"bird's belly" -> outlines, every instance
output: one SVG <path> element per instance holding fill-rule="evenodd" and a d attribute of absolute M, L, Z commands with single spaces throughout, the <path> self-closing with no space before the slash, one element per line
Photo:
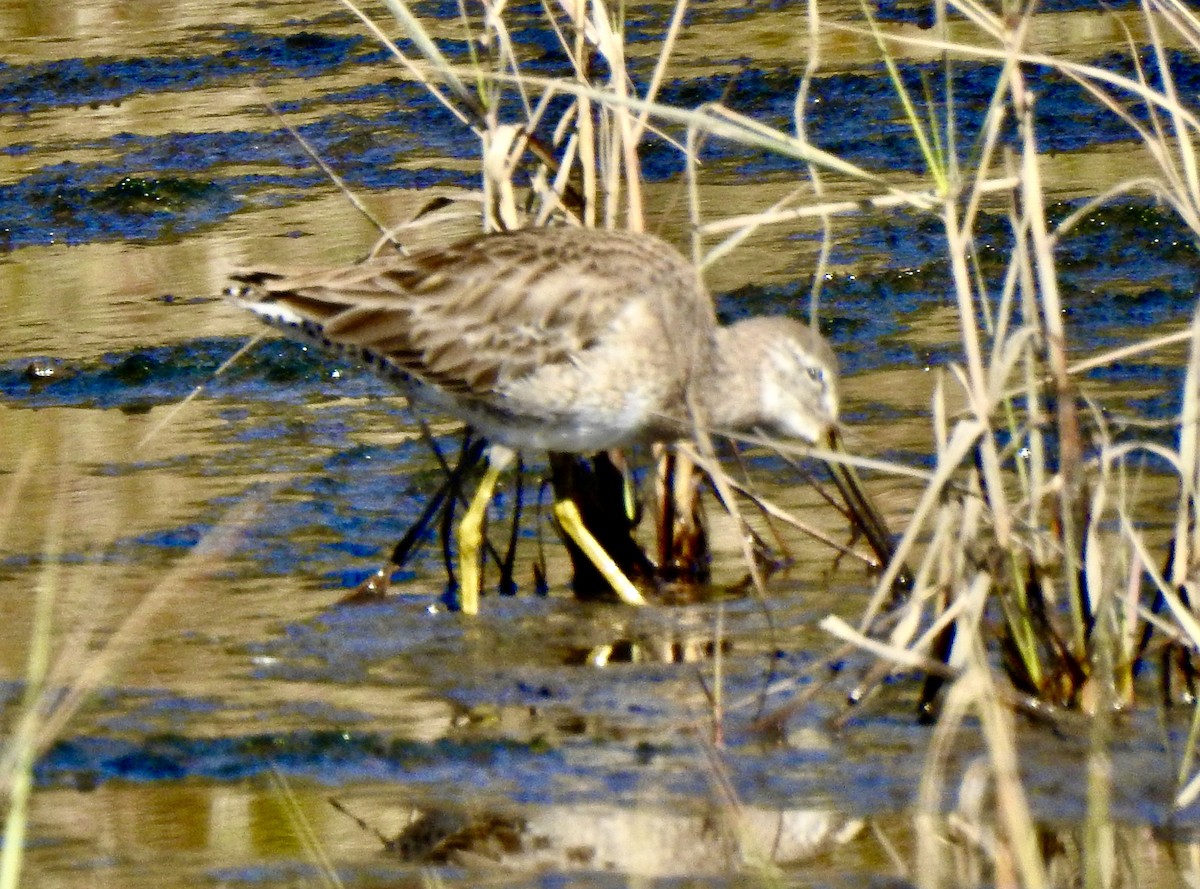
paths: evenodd
<path fill-rule="evenodd" d="M 589 453 L 630 444 L 645 437 L 643 417 L 636 411 L 614 412 L 584 405 L 568 412 L 523 411 L 520 404 L 505 404 L 503 410 L 492 404 L 480 409 L 461 406 L 454 412 L 488 439 L 517 450 L 542 450 L 575 453 Z"/>
<path fill-rule="evenodd" d="M 647 372 L 646 361 L 616 350 L 602 348 L 573 362 L 556 363 L 480 396 L 453 394 L 413 378 L 415 397 L 465 421 L 490 440 L 517 450 L 544 450 L 573 453 L 590 453 L 659 437 L 655 430 L 664 429 L 663 416 L 672 412 L 682 383 L 672 375 Z"/>

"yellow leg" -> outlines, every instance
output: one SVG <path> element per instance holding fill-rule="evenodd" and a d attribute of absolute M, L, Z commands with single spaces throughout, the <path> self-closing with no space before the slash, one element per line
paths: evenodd
<path fill-rule="evenodd" d="M 609 555 L 584 525 L 577 506 L 572 500 L 558 500 L 554 506 L 554 512 L 562 528 L 580 548 L 611 586 L 622 601 L 630 605 L 645 605 L 646 601 Z"/>
<path fill-rule="evenodd" d="M 485 512 L 492 498 L 499 475 L 512 459 L 513 453 L 505 448 L 493 446 L 489 449 L 487 470 L 457 529 L 458 553 L 461 574 L 460 609 L 464 614 L 473 615 L 478 614 L 481 583 L 480 569 L 483 538 L 482 529 Z"/>

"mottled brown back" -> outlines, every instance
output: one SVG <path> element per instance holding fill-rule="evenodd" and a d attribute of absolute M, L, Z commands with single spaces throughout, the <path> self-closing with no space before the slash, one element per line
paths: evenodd
<path fill-rule="evenodd" d="M 233 276 L 246 287 L 234 296 L 279 327 L 291 327 L 263 311 L 272 303 L 305 320 L 337 347 L 364 350 L 448 393 L 486 398 L 541 369 L 574 361 L 605 335 L 618 313 L 633 300 L 670 292 L 673 298 L 661 305 L 663 331 L 678 330 L 680 311 L 694 316 L 684 327 L 711 327 L 713 309 L 692 268 L 674 249 L 647 235 L 559 227 L 485 235 L 407 256 L 390 256 L 340 268 L 297 275 L 258 270 Z"/>

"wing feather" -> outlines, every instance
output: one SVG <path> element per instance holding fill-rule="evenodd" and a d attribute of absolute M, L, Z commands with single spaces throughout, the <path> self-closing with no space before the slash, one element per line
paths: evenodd
<path fill-rule="evenodd" d="M 485 397 L 547 366 L 571 362 L 603 336 L 627 302 L 652 291 L 666 277 L 694 274 L 678 254 L 650 236 L 566 228 L 530 230 L 483 236 L 409 256 L 378 258 L 344 268 L 297 274 L 255 271 L 233 276 L 243 286 L 233 297 L 269 322 L 301 332 L 310 324 L 337 347 L 368 351 L 394 367 L 453 392 Z M 712 312 L 705 296 L 696 311 Z"/>

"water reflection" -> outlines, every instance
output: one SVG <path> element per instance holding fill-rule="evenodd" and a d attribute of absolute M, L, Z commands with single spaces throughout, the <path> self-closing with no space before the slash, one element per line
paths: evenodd
<path fill-rule="evenodd" d="M 244 341 L 253 326 L 215 297 L 233 267 L 266 263 L 332 265 L 363 255 L 378 233 L 317 173 L 262 104 L 265 93 L 295 125 L 310 126 L 380 219 L 409 219 L 440 188 L 474 183 L 472 138 L 433 126 L 428 107 L 366 43 L 347 15 L 298 2 L 237 6 L 9 3 L 0 4 L 7 65 L 0 143 L 0 299 L 6 322 L 0 357 L 0 486 L 8 514 L 0 572 L 6 619 L 0 629 L 0 669 L 10 681 L 23 676 L 34 597 L 51 538 L 64 540 L 54 644 L 85 631 L 82 660 L 237 502 L 263 496 L 259 519 L 238 550 L 175 595 L 152 627 L 42 767 L 46 787 L 35 796 L 30 870 L 38 885 L 290 885 L 315 873 L 280 796 L 266 782 L 270 767 L 289 770 L 303 816 L 351 879 L 367 884 L 419 881 L 413 865 L 388 860 L 379 841 L 326 804 L 331 792 L 393 839 L 414 817 L 467 797 L 506 824 L 530 866 L 713 875 L 762 852 L 729 831 L 706 749 L 718 686 L 724 693 L 727 778 L 752 821 L 808 811 L 832 826 L 869 814 L 902 836 L 929 737 L 913 725 L 903 682 L 838 737 L 822 730 L 845 690 L 836 684 L 801 710 L 771 746 L 747 728 L 763 700 L 778 705 L 797 692 L 771 680 L 804 675 L 829 642 L 812 624 L 827 613 L 855 614 L 869 579 L 792 540 L 800 564 L 774 582 L 767 603 L 748 597 L 637 614 L 571 603 L 560 585 L 569 569 L 551 544 L 552 597 L 490 598 L 472 626 L 435 608 L 444 578 L 434 546 L 398 581 L 396 598 L 364 610 L 333 607 L 410 522 L 434 475 L 400 399 L 347 367 L 264 349 L 222 381 L 208 373 Z M 956 357 L 957 317 L 947 302 L 937 226 L 897 214 L 838 221 L 823 314 L 851 372 L 845 387 L 853 447 L 916 461 L 930 450 L 927 410 L 940 367 Z M 1166 214 L 1140 203 L 1100 220 L 1101 235 L 1070 249 L 1068 306 L 1087 334 L 1082 349 L 1149 333 L 1186 316 L 1200 279 L 1200 264 Z M 720 95 L 736 71 L 766 118 L 787 123 L 803 60 L 795 42 L 797 8 L 706 3 L 673 64 L 669 95 L 689 105 Z M 816 117 L 820 139 L 893 167 L 896 107 L 866 36 L 830 31 Z M 725 312 L 806 310 L 817 227 L 762 232 L 710 275 Z M 1045 178 L 1063 201 L 1146 169 L 1139 149 L 1064 112 L 1057 132 L 1071 147 L 1045 159 Z M 703 213 L 749 213 L 791 193 L 797 169 L 718 145 L 704 170 Z M 1028 762 L 1042 810 L 1071 825 L 1082 817 L 1083 750 L 1034 733 Z M 1171 782 L 1153 725 L 1130 728 L 1121 773 L 1138 776 L 1119 812 L 1134 825 L 1159 821 Z M 1094 59 L 1128 16 L 1040 15 L 1031 44 Z M 1178 355 L 1125 366 L 1109 397 L 1168 414 Z M 684 194 L 670 153 L 657 146 L 646 189 L 652 227 L 682 244 Z M 840 522 L 781 464 L 752 452 L 750 468 L 771 498 L 839 534 Z M 854 884 L 894 870 L 880 844 L 861 836 L 802 873 Z M 1145 861 L 1146 885 L 1170 880 L 1168 853 L 1195 855 L 1187 835 L 1164 842 L 1135 826 L 1120 838 Z M 713 510 L 719 584 L 736 584 L 741 574 L 735 528 Z M 876 491 L 891 519 L 906 515 L 913 489 L 883 480 Z M 457 6 L 429 4 L 439 35 L 462 42 Z M 669 7 L 656 3 L 633 11 L 640 35 L 659 34 Z M 207 391 L 144 444 L 142 437 L 198 383 Z M 35 392 L 24 370 L 41 355 L 63 370 Z M 1113 273 L 1125 243 L 1144 248 L 1129 279 Z M 531 525 L 519 571 L 531 575 L 537 530 Z M 1167 482 L 1148 476 L 1138 493 L 1152 503 Z M 983 228 L 1002 229 L 1008 208 L 992 206 Z M 830 180 L 841 198 L 864 198 L 863 187 Z M 1007 248 L 1001 236 L 980 248 L 984 263 Z M 452 226 L 420 233 L 432 240 L 463 234 Z M 978 753 L 969 738 L 949 769 Z M 36 467 L 17 486 L 22 460 Z M 652 41 L 631 50 L 648 60 Z"/>

